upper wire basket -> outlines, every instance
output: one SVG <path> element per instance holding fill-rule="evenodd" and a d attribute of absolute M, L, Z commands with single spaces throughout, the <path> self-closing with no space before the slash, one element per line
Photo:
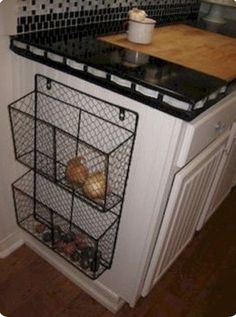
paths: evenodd
<path fill-rule="evenodd" d="M 86 94 L 60 83 L 40 75 L 35 76 L 35 90 L 13 103 L 9 107 L 16 159 L 27 166 L 34 169 L 39 173 L 66 188 L 88 202 L 98 207 L 102 212 L 106 212 L 123 200 L 129 166 L 135 137 L 138 118 L 137 113 L 114 105 Z M 70 168 L 78 156 L 86 168 L 86 172 L 83 178 L 88 177 L 86 185 L 78 179 L 78 185 L 75 180 L 76 168 Z M 71 180 L 67 172 L 71 170 Z"/>

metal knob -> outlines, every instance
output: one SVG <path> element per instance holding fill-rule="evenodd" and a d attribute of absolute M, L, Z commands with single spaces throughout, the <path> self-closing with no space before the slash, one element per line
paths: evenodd
<path fill-rule="evenodd" d="M 219 121 L 215 126 L 215 130 L 217 133 L 220 132 L 221 128 L 221 121 Z"/>
<path fill-rule="evenodd" d="M 224 132 L 226 128 L 226 124 L 223 122 L 219 121 L 215 126 L 215 131 L 218 135 L 219 132 L 220 134 Z"/>

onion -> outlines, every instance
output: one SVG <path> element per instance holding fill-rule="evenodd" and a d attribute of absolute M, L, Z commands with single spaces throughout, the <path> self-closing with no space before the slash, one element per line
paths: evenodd
<path fill-rule="evenodd" d="M 63 249 L 64 253 L 68 256 L 71 256 L 76 250 L 76 246 L 74 242 L 70 242 L 70 243 L 65 244 Z"/>
<path fill-rule="evenodd" d="M 72 185 L 76 187 L 78 186 L 79 187 L 83 186 L 87 178 L 89 173 L 87 167 L 80 162 L 84 159 L 84 158 L 80 156 L 73 158 L 72 159 L 68 161 L 65 173 L 65 176 L 68 182 Z"/>
<path fill-rule="evenodd" d="M 40 234 L 44 232 L 46 228 L 46 225 L 41 223 L 40 223 L 36 225 L 35 228 L 36 233 Z"/>
<path fill-rule="evenodd" d="M 106 178 L 104 174 L 102 172 L 98 171 L 90 174 L 85 182 L 84 186 L 83 187 L 84 194 L 89 198 L 92 199 L 103 199 L 105 198 L 106 190 Z"/>
<path fill-rule="evenodd" d="M 87 236 L 85 234 L 79 233 L 77 234 L 76 234 L 75 238 L 75 242 L 76 246 L 80 249 L 82 249 L 86 247 L 87 247 Z"/>
<path fill-rule="evenodd" d="M 56 242 L 55 245 L 55 249 L 59 252 L 64 252 L 64 250 L 66 243 L 64 241 L 60 240 Z"/>
<path fill-rule="evenodd" d="M 138 8 L 134 8 L 128 12 L 129 19 L 136 21 L 144 21 L 147 16 L 146 12 L 142 10 L 139 10 Z"/>

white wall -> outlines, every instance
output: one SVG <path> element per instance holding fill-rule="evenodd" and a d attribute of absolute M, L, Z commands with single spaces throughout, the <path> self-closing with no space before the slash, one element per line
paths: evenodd
<path fill-rule="evenodd" d="M 13 53 L 10 52 L 9 47 L 9 38 L 8 34 L 14 34 L 16 31 L 16 0 L 4 0 L 0 5 L 0 258 L 7 254 L 7 250 L 13 246 L 18 239 L 18 232 L 15 219 L 11 189 L 10 185 L 19 174 L 17 171 L 17 165 L 14 159 L 12 142 L 11 137 L 7 105 L 13 100 L 12 78 L 13 62 Z"/>

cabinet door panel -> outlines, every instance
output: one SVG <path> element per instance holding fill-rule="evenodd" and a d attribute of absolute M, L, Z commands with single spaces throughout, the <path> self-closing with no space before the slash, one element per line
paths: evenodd
<path fill-rule="evenodd" d="M 205 150 L 177 174 L 174 181 L 172 189 L 166 209 L 156 248 L 159 248 L 157 264 L 154 282 L 158 279 L 171 264 L 191 240 L 195 232 L 197 224 L 205 203 L 208 197 L 209 192 L 225 148 L 228 136 L 224 135 L 215 141 L 209 148 Z"/>
<path fill-rule="evenodd" d="M 214 196 L 209 209 L 206 216 L 205 222 L 209 219 L 217 208 L 228 194 L 233 186 L 235 185 L 236 167 L 236 121 L 233 126 L 228 144 L 227 148 L 229 149 L 224 153 L 225 159 L 225 163 L 224 168 L 220 176 Z"/>

